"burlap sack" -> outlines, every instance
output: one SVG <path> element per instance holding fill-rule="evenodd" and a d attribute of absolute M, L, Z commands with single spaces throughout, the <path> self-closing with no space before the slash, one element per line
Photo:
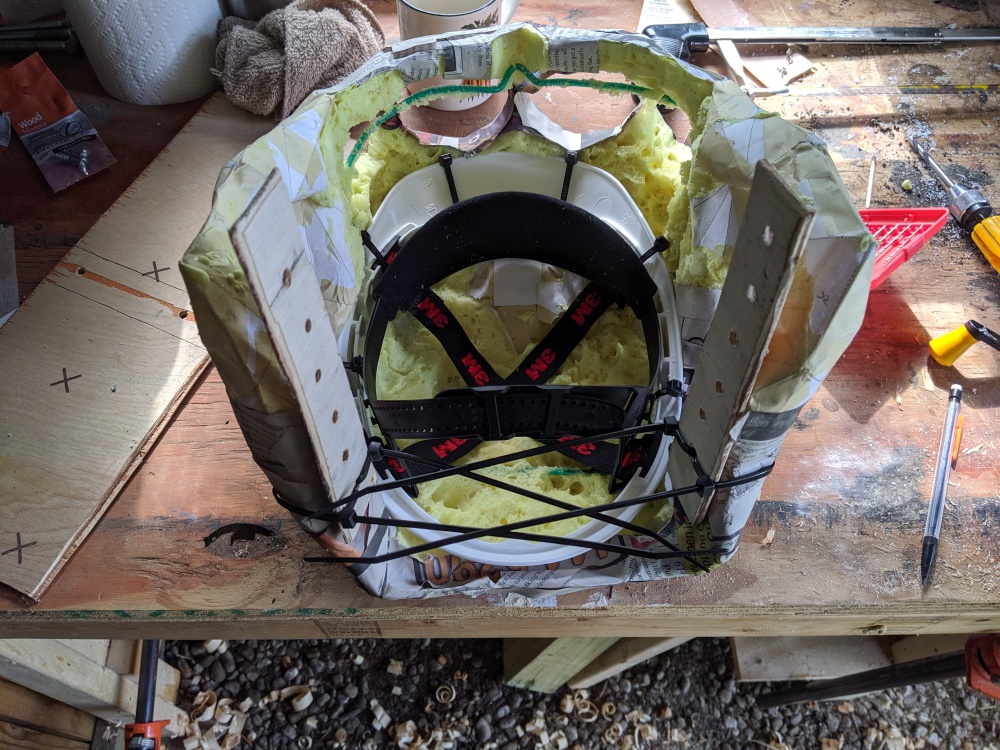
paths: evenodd
<path fill-rule="evenodd" d="M 376 17 L 360 0 L 296 0 L 289 5 L 268 14 L 258 22 L 228 16 L 220 23 L 215 72 L 219 77 L 228 98 L 234 103 L 256 114 L 271 115 L 280 120 L 290 115 L 302 100 L 315 89 L 331 86 L 354 70 L 383 46 L 384 36 Z"/>

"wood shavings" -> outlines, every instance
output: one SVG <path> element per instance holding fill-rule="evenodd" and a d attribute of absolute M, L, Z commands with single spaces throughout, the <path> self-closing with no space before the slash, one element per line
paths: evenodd
<path fill-rule="evenodd" d="M 335 742 L 339 745 L 345 744 L 347 740 L 347 732 L 343 728 L 339 728 L 335 731 L 334 738 Z"/>
<path fill-rule="evenodd" d="M 312 738 L 307 735 L 299 736 L 296 743 L 300 750 L 310 750 L 313 744 Z"/>
<path fill-rule="evenodd" d="M 387 729 L 391 723 L 391 718 L 389 715 L 377 700 L 373 698 L 370 701 L 369 705 L 375 716 L 371 726 L 376 729 Z"/>
<path fill-rule="evenodd" d="M 606 729 L 603 735 L 604 741 L 608 744 L 615 744 L 620 740 L 623 734 L 623 729 L 621 724 L 617 722 L 614 722 Z"/>
<path fill-rule="evenodd" d="M 977 446 L 963 450 L 961 455 L 970 455 L 978 452 L 984 447 L 982 443 Z"/>
<path fill-rule="evenodd" d="M 218 652 L 220 654 L 224 653 L 228 647 L 227 641 L 220 639 L 213 639 L 211 640 L 206 640 L 202 645 L 206 652 L 210 654 Z"/>
<path fill-rule="evenodd" d="M 310 706 L 313 702 L 313 696 L 310 688 L 305 685 L 288 686 L 281 690 L 279 695 L 281 700 L 291 698 L 291 702 L 292 706 L 296 712 L 304 710 Z"/>
<path fill-rule="evenodd" d="M 192 718 L 195 723 L 206 723 L 212 721 L 215 717 L 215 713 L 218 700 L 216 692 L 210 690 L 198 693 L 194 702 L 191 714 Z"/>
<path fill-rule="evenodd" d="M 902 400 L 901 396 L 902 394 L 903 386 L 897 386 L 895 396 L 897 407 L 902 411 Z"/>
<path fill-rule="evenodd" d="M 602 704 L 601 709 L 601 715 L 606 719 L 612 719 L 617 711 L 617 707 L 613 702 L 607 701 Z"/>
<path fill-rule="evenodd" d="M 403 665 L 402 661 L 397 660 L 393 659 L 390 662 L 386 670 L 388 674 L 391 674 L 397 676 L 401 676 L 403 673 Z"/>
<path fill-rule="evenodd" d="M 456 670 L 453 674 L 453 678 L 454 678 L 456 682 L 466 681 L 468 677 L 468 673 L 460 670 Z"/>
<path fill-rule="evenodd" d="M 661 710 L 659 716 L 663 719 L 670 719 L 673 717 L 673 713 L 672 708 L 668 706 L 664 706 Z"/>
<path fill-rule="evenodd" d="M 402 688 L 397 685 L 392 687 L 391 692 L 392 696 L 397 696 L 402 695 Z"/>
<path fill-rule="evenodd" d="M 932 393 L 935 389 L 934 384 L 926 364 L 921 367 L 920 376 L 924 390 Z"/>
<path fill-rule="evenodd" d="M 844 701 L 836 705 L 835 710 L 842 714 L 850 714 L 854 712 L 854 704 L 848 701 Z"/>
<path fill-rule="evenodd" d="M 569 741 L 565 733 L 560 730 L 552 734 L 549 739 L 550 745 L 557 750 L 566 750 L 569 746 Z"/>
<path fill-rule="evenodd" d="M 599 712 L 596 705 L 587 699 L 577 704 L 576 709 L 577 718 L 584 723 L 592 723 L 598 718 Z"/>
<path fill-rule="evenodd" d="M 351 661 L 356 665 L 361 665 L 364 661 L 364 656 L 359 654 L 355 654 L 355 655 L 351 657 Z"/>
<path fill-rule="evenodd" d="M 315 717 L 309 717 L 306 721 L 306 726 L 312 729 L 317 729 L 319 725 L 318 719 Z"/>
<path fill-rule="evenodd" d="M 448 661 L 447 657 L 443 655 L 439 655 L 437 658 L 438 663 L 442 665 L 443 666 L 447 665 Z"/>
<path fill-rule="evenodd" d="M 435 698 L 437 702 L 446 705 L 451 703 L 456 698 L 456 692 L 454 687 L 449 684 L 445 684 L 438 687 L 435 693 Z"/>
<path fill-rule="evenodd" d="M 244 713 L 248 712 L 252 708 L 254 704 L 252 699 L 249 697 L 245 699 L 237 706 L 237 710 Z"/>
<path fill-rule="evenodd" d="M 560 710 L 565 713 L 568 714 L 572 713 L 576 705 L 572 695 L 567 693 L 563 695 L 560 701 Z"/>
<path fill-rule="evenodd" d="M 646 723 L 640 723 L 635 728 L 634 736 L 637 744 L 654 741 L 658 739 L 659 737 L 657 730 L 653 725 Z"/>
<path fill-rule="evenodd" d="M 761 547 L 766 547 L 772 544 L 775 536 L 776 530 L 772 526 L 769 530 L 762 541 L 760 543 Z"/>
<path fill-rule="evenodd" d="M 835 739 L 831 738 L 820 738 L 821 746 L 821 750 L 842 750 L 845 741 L 843 736 Z"/>

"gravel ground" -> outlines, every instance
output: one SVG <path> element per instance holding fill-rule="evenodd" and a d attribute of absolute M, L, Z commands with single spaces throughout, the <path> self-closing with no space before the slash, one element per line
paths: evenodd
<path fill-rule="evenodd" d="M 407 748 L 411 750 L 553 748 L 559 750 L 682 748 L 693 750 L 740 750 L 763 747 L 775 750 L 909 750 L 917 748 L 947 748 L 951 750 L 1000 750 L 1000 703 L 968 689 L 961 679 L 887 691 L 853 699 L 761 710 L 755 697 L 785 685 L 736 683 L 733 678 L 729 643 L 721 639 L 697 639 L 593 687 L 585 697 L 564 690 L 548 696 L 504 685 L 501 640 L 336 640 L 230 642 L 211 654 L 202 642 L 167 641 L 165 659 L 183 673 L 178 703 L 190 711 L 200 692 L 214 690 L 220 699 L 231 698 L 233 709 L 243 703 L 247 718 L 238 747 L 271 750 L 322 748 Z M 297 686 L 311 686 L 312 704 L 296 711 L 294 695 L 269 701 L 269 694 Z M 166 745 L 175 750 L 183 746 L 176 738 Z M 236 736 L 218 744 L 228 750 Z M 210 735 L 212 721 L 199 725 Z"/>

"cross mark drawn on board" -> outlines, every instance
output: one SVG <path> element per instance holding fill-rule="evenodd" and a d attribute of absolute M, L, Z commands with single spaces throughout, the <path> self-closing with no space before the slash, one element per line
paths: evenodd
<path fill-rule="evenodd" d="M 17 546 L 0 553 L 0 557 L 17 551 L 17 564 L 21 565 L 23 560 L 22 555 L 22 550 L 37 544 L 37 541 L 33 541 L 22 545 L 20 532 L 16 532 Z"/>
<path fill-rule="evenodd" d="M 54 382 L 50 384 L 50 387 L 62 384 L 64 385 L 66 393 L 69 393 L 69 381 L 75 379 L 83 377 L 80 374 L 72 376 L 68 376 L 66 368 L 62 368 L 63 378 Z"/>
<path fill-rule="evenodd" d="M 153 275 L 157 282 L 161 282 L 159 275 L 160 273 L 171 269 L 168 267 L 158 268 L 156 263 L 157 262 L 153 261 L 153 270 L 143 273 L 140 275 L 147 276 Z"/>

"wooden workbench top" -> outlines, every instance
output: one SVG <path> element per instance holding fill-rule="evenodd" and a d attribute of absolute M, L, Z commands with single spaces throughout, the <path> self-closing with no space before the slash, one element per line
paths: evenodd
<path fill-rule="evenodd" d="M 799 417 L 755 508 L 736 557 L 708 575 L 561 595 L 533 606 L 505 594 L 388 603 L 369 596 L 342 567 L 302 562 L 318 548 L 270 497 L 270 487 L 250 456 L 215 371 L 205 374 L 119 497 L 37 604 L 8 589 L 0 589 L 0 636 L 213 637 L 665 635 L 943 633 L 1000 630 L 1000 353 L 978 344 L 950 369 L 929 360 L 926 341 L 972 318 L 1000 328 L 1000 279 L 952 223 L 872 295 L 862 331 Z M 904 140 L 909 133 L 933 134 L 940 162 L 962 164 L 996 201 L 1000 195 L 989 176 L 1000 171 L 1000 54 L 995 46 L 911 50 L 880 48 L 815 49 L 809 53 L 818 70 L 791 88 L 800 94 L 758 102 L 824 137 L 851 193 L 863 205 L 871 154 L 878 155 L 872 206 L 909 206 L 944 197 L 919 181 L 930 178 Z M 29 293 L 201 104 L 151 108 L 130 107 L 105 97 L 85 64 L 49 56 L 48 61 L 92 118 L 120 164 L 53 198 L 17 143 L 0 160 L 0 222 L 15 225 L 21 293 Z M 900 2 L 811 3 L 809 12 L 762 0 L 740 5 L 760 24 L 998 25 L 987 11 L 965 12 L 937 4 L 919 8 Z M 963 454 L 953 477 L 932 586 L 919 586 L 920 545 L 948 386 L 955 381 L 965 386 Z M 573 26 L 635 29 L 640 4 L 524 0 L 518 18 Z M 391 39 L 396 33 L 390 3 L 372 3 Z M 941 87 L 916 94 L 896 91 L 914 85 Z M 906 177 L 919 186 L 912 194 L 899 187 Z M 776 532 L 770 545 L 760 545 L 771 528 Z"/>

